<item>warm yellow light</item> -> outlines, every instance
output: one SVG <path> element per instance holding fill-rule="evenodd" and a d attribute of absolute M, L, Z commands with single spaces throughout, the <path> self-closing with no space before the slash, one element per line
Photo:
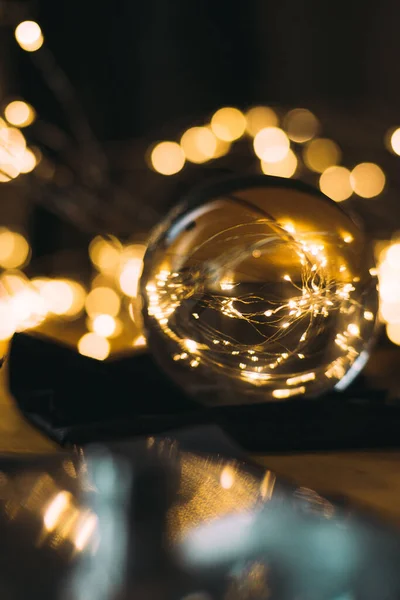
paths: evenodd
<path fill-rule="evenodd" d="M 290 149 L 286 156 L 281 160 L 277 162 L 269 163 L 270 162 L 261 161 L 261 168 L 264 174 L 272 176 L 276 176 L 285 178 L 289 178 L 293 176 L 296 170 L 297 166 L 297 158 L 295 153 Z"/>
<path fill-rule="evenodd" d="M 386 332 L 388 337 L 390 341 L 397 345 L 400 345 L 400 323 L 388 323 L 386 327 Z"/>
<path fill-rule="evenodd" d="M 214 135 L 210 126 L 206 127 L 212 134 L 215 138 L 216 142 L 216 148 L 214 153 L 212 157 L 214 159 L 216 159 L 226 155 L 230 150 L 231 146 L 231 142 L 229 142 L 221 140 Z"/>
<path fill-rule="evenodd" d="M 383 321 L 387 323 L 400 323 L 400 302 L 391 302 L 381 300 L 380 305 L 380 315 Z"/>
<path fill-rule="evenodd" d="M 92 538 L 96 530 L 98 522 L 98 518 L 94 513 L 86 514 L 79 524 L 76 532 L 74 542 L 75 547 L 79 552 L 83 551 L 88 544 Z"/>
<path fill-rule="evenodd" d="M 50 503 L 46 509 L 44 515 L 43 519 L 44 525 L 47 531 L 51 532 L 56 528 L 60 521 L 64 512 L 68 509 L 71 503 L 71 494 L 65 491 L 63 491 L 58 493 Z"/>
<path fill-rule="evenodd" d="M 12 232 L 4 228 L 0 228 L 0 266 L 4 268 L 14 269 L 26 264 L 30 254 L 30 247 L 26 239 L 21 234 L 14 232 Z"/>
<path fill-rule="evenodd" d="M 246 130 L 250 135 L 254 137 L 260 130 L 269 127 L 276 127 L 278 124 L 278 118 L 275 112 L 271 108 L 264 106 L 256 106 L 247 111 L 246 116 Z"/>
<path fill-rule="evenodd" d="M 221 487 L 225 489 L 229 489 L 233 486 L 235 478 L 235 471 L 233 467 L 231 466 L 226 466 L 222 471 L 220 477 L 220 481 Z"/>
<path fill-rule="evenodd" d="M 364 198 L 371 198 L 377 196 L 382 192 L 385 185 L 385 176 L 381 168 L 377 165 L 373 163 L 361 163 L 354 168 L 350 176 L 350 183 L 355 193 Z"/>
<path fill-rule="evenodd" d="M 32 171 L 36 167 L 37 162 L 35 154 L 31 150 L 27 148 L 17 162 L 20 173 L 26 174 Z"/>
<path fill-rule="evenodd" d="M 24 21 L 17 26 L 15 30 L 15 37 L 17 41 L 21 48 L 27 51 L 32 52 L 38 50 L 43 44 L 44 40 L 40 26 L 36 22 L 32 21 Z"/>
<path fill-rule="evenodd" d="M 185 163 L 185 155 L 180 145 L 174 142 L 165 141 L 159 143 L 153 148 L 150 159 L 154 170 L 161 174 L 168 176 L 173 175 L 181 171 Z"/>
<path fill-rule="evenodd" d="M 392 134 L 390 139 L 390 143 L 393 150 L 397 155 L 400 155 L 400 128 L 397 128 Z"/>
<path fill-rule="evenodd" d="M 356 337 L 360 335 L 360 330 L 358 325 L 354 323 L 352 323 L 348 325 L 347 329 L 349 333 L 353 336 L 357 336 Z"/>
<path fill-rule="evenodd" d="M 4 158 L 4 152 L 8 153 L 9 159 L 16 158 L 20 158 L 24 153 L 26 149 L 26 142 L 25 138 L 23 134 L 19 129 L 12 127 L 8 127 L 0 130 L 0 146 L 2 151 L 0 155 L 0 162 L 3 162 Z"/>
<path fill-rule="evenodd" d="M 62 281 L 68 285 L 70 291 L 72 294 L 72 302 L 67 310 L 63 313 L 67 316 L 76 316 L 80 314 L 83 310 L 85 306 L 86 292 L 85 288 L 79 283 L 72 280 L 67 279 Z"/>
<path fill-rule="evenodd" d="M 300 386 L 300 387 L 288 389 L 288 388 L 283 389 L 279 389 L 273 390 L 272 395 L 275 398 L 280 399 L 284 399 L 297 395 L 304 394 L 306 390 L 305 386 Z"/>
<path fill-rule="evenodd" d="M 124 329 L 124 325 L 121 319 L 116 318 L 112 318 L 114 319 L 114 329 L 113 333 L 108 336 L 107 337 L 111 339 L 114 339 L 118 337 L 123 333 Z"/>
<path fill-rule="evenodd" d="M 58 315 L 66 315 L 71 309 L 74 303 L 74 292 L 72 287 L 68 281 L 60 280 L 48 280 L 40 286 L 40 294 L 44 299 L 49 312 Z"/>
<path fill-rule="evenodd" d="M 194 127 L 187 130 L 182 136 L 180 143 L 181 147 L 183 150 L 187 160 L 194 163 L 200 164 L 214 157 L 217 149 L 217 139 L 211 130 L 205 127 Z"/>
<path fill-rule="evenodd" d="M 245 131 L 246 125 L 246 119 L 242 112 L 236 108 L 230 107 L 226 107 L 218 110 L 213 116 L 211 120 L 211 128 L 216 137 L 227 142 L 231 142 L 241 137 Z"/>
<path fill-rule="evenodd" d="M 111 236 L 107 239 L 101 236 L 96 236 L 91 242 L 89 246 L 89 255 L 92 262 L 99 270 L 105 273 L 109 273 L 114 274 L 118 268 L 120 263 L 122 248 L 118 240 L 113 236 Z"/>
<path fill-rule="evenodd" d="M 4 113 L 7 120 L 10 124 L 19 127 L 25 127 L 30 125 L 34 121 L 35 117 L 35 113 L 34 109 L 30 105 L 25 102 L 16 100 L 8 104 L 5 109 Z"/>
<path fill-rule="evenodd" d="M 319 184 L 321 191 L 336 202 L 340 202 L 349 198 L 352 194 L 352 189 L 350 181 L 350 171 L 344 167 L 340 166 L 332 166 L 325 170 L 320 177 Z"/>
<path fill-rule="evenodd" d="M 146 339 L 143 335 L 139 335 L 134 341 L 133 344 L 134 347 L 142 347 L 146 346 Z"/>
<path fill-rule="evenodd" d="M 110 345 L 107 339 L 100 336 L 95 333 L 87 333 L 81 337 L 78 343 L 78 349 L 80 354 L 99 360 L 104 360 L 109 355 L 110 349 Z"/>
<path fill-rule="evenodd" d="M 2 341 L 7 340 L 11 338 L 15 332 L 17 327 L 17 322 L 12 308 L 12 304 L 7 300 L 0 300 L 0 340 Z"/>
<path fill-rule="evenodd" d="M 143 263 L 142 259 L 138 258 L 133 258 L 125 262 L 122 268 L 119 278 L 119 283 L 120 287 L 124 294 L 131 297 L 135 297 L 137 296 L 139 280 L 142 272 L 143 267 Z"/>
<path fill-rule="evenodd" d="M 323 138 L 319 138 L 311 141 L 304 150 L 303 156 L 305 164 L 310 170 L 321 173 L 330 167 L 338 164 L 341 158 L 341 151 L 337 144 L 331 140 Z"/>
<path fill-rule="evenodd" d="M 390 244 L 389 248 L 385 249 L 385 259 L 392 269 L 400 269 L 400 243 L 395 243 L 391 245 Z"/>
<path fill-rule="evenodd" d="M 255 154 L 262 160 L 269 163 L 277 162 L 282 160 L 285 158 L 289 151 L 290 146 L 288 137 L 282 129 L 275 127 L 267 127 L 258 132 L 255 137 L 253 142 Z"/>
<path fill-rule="evenodd" d="M 116 321 L 111 315 L 105 314 L 100 314 L 95 316 L 91 324 L 91 327 L 96 334 L 101 337 L 106 337 L 104 338 L 112 337 L 115 331 L 116 327 Z"/>
<path fill-rule="evenodd" d="M 374 319 L 374 314 L 370 311 L 364 311 L 364 313 L 363 315 L 365 320 L 369 321 L 373 321 Z"/>
<path fill-rule="evenodd" d="M 96 287 L 87 295 L 85 305 L 88 315 L 93 318 L 99 314 L 107 314 L 112 316 L 116 316 L 120 309 L 120 299 L 117 293 L 113 289 L 106 287 Z"/>
<path fill-rule="evenodd" d="M 317 118 L 309 110 L 300 108 L 292 110 L 288 113 L 285 119 L 285 127 L 289 138 L 293 141 L 299 143 L 307 142 L 315 136 L 318 130 L 319 124 Z"/>

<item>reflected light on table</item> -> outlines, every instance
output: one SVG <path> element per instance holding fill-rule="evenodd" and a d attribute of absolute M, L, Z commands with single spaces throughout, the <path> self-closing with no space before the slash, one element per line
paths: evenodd
<path fill-rule="evenodd" d="M 48 506 L 45 510 L 43 520 L 45 528 L 49 532 L 53 531 L 57 526 L 62 517 L 63 513 L 67 510 L 71 503 L 71 494 L 65 491 L 61 491 L 53 498 Z"/>

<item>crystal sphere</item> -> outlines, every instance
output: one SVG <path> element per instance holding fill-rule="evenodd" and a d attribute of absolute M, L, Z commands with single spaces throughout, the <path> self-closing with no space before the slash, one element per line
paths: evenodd
<path fill-rule="evenodd" d="M 252 176 L 222 180 L 195 191 L 174 208 L 153 233 L 145 256 L 141 287 L 143 319 L 149 346 L 162 368 L 191 395 L 201 402 L 209 404 L 251 403 L 318 395 L 333 388 L 344 389 L 365 364 L 375 327 L 377 300 L 372 254 L 363 231 L 339 206 L 318 191 L 300 182 L 271 177 Z"/>

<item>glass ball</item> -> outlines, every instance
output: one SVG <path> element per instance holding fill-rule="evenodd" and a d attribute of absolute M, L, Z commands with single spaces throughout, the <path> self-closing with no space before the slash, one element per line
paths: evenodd
<path fill-rule="evenodd" d="M 373 276 L 373 258 L 364 233 L 354 221 L 336 204 L 318 191 L 300 182 L 271 177 L 254 176 L 220 181 L 194 192 L 170 212 L 152 235 L 145 258 L 141 287 L 143 317 L 148 343 L 156 359 L 167 373 L 198 401 L 211 405 L 249 403 L 317 396 L 333 388 L 344 389 L 365 364 L 373 336 L 377 310 L 376 280 Z"/>

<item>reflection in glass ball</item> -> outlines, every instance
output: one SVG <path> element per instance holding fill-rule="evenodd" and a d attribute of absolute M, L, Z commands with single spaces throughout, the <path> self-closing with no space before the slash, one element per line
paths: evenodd
<path fill-rule="evenodd" d="M 258 176 L 224 181 L 199 191 L 172 211 L 154 233 L 145 256 L 142 282 L 143 316 L 150 348 L 164 369 L 189 393 L 207 404 L 229 404 L 285 399 L 297 396 L 314 396 L 334 387 L 342 389 L 350 382 L 366 361 L 369 345 L 374 329 L 377 306 L 376 282 L 369 272 L 373 264 L 364 235 L 357 226 L 336 204 L 305 184 L 276 178 Z"/>

